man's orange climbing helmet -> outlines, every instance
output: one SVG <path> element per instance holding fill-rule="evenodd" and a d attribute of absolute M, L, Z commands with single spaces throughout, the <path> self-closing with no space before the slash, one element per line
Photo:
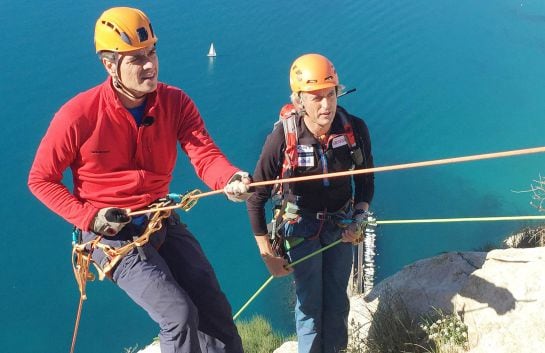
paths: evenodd
<path fill-rule="evenodd" d="M 317 90 L 325 88 L 339 86 L 339 81 L 338 76 L 332 63 L 325 57 L 319 54 L 305 54 L 296 59 L 291 66 L 290 71 L 290 85 L 292 92 L 305 92 Z"/>
<path fill-rule="evenodd" d="M 154 33 L 150 22 L 147 16 L 141 11 L 135 8 L 123 7 L 114 7 L 103 12 L 96 23 L 94 40 L 97 54 L 102 51 L 123 52 L 132 51 L 145 48 L 154 44 L 158 41 Z"/>

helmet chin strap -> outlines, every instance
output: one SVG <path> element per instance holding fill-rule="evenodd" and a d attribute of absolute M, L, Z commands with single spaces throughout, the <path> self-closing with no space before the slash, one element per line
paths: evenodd
<path fill-rule="evenodd" d="M 124 94 L 130 98 L 133 99 L 137 100 L 142 98 L 146 96 L 146 93 L 140 94 L 141 95 L 136 95 L 133 90 L 128 89 L 121 81 L 118 77 L 117 74 L 114 78 L 113 76 L 113 82 L 114 86 L 118 89 Z"/>
<path fill-rule="evenodd" d="M 140 94 L 134 93 L 137 92 L 128 88 L 123 84 L 121 79 L 120 70 L 121 62 L 123 58 L 117 51 L 116 53 L 116 71 L 114 75 L 112 75 L 113 81 L 114 86 L 124 94 L 130 98 L 133 99 L 137 100 L 142 98 L 146 96 L 146 93 Z"/>
<path fill-rule="evenodd" d="M 301 116 L 304 116 L 306 114 L 306 110 L 303 103 L 303 99 L 301 93 L 303 92 L 298 92 L 297 96 L 298 102 L 299 107 L 298 112 Z"/>

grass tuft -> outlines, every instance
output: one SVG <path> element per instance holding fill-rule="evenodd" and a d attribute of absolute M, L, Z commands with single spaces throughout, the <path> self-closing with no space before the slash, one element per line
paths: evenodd
<path fill-rule="evenodd" d="M 241 320 L 237 323 L 237 327 L 242 340 L 245 353 L 271 353 L 277 348 L 281 346 L 284 341 L 291 340 L 274 331 L 271 325 L 264 317 L 258 315 L 248 320 Z"/>

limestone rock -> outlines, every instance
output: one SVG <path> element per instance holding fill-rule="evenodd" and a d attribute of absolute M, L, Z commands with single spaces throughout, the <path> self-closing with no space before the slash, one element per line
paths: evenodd
<path fill-rule="evenodd" d="M 488 253 L 469 252 L 463 253 L 448 253 L 416 262 L 378 284 L 367 296 L 353 297 L 351 301 L 352 308 L 349 320 L 361 325 L 365 335 L 373 323 L 372 317 L 393 295 L 400 298 L 410 317 L 417 320 L 424 314 L 435 308 L 462 316 L 469 330 L 470 353 L 512 353 L 545 351 L 545 275 L 545 248 L 531 248 L 529 249 L 517 249 L 495 250 Z"/>
<path fill-rule="evenodd" d="M 456 311 L 464 314 L 464 322 L 469 326 L 469 334 L 471 353 L 479 353 L 492 352 L 498 353 L 545 352 L 545 248 L 496 250 L 489 252 L 481 269 L 473 273 L 468 279 L 464 287 L 453 298 L 452 302 Z"/>

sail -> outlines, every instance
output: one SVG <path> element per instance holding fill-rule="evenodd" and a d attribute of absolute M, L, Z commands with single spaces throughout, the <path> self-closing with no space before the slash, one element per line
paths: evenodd
<path fill-rule="evenodd" d="M 208 54 L 206 55 L 209 57 L 216 57 L 216 52 L 214 46 L 214 45 L 215 44 L 211 43 Z"/>

